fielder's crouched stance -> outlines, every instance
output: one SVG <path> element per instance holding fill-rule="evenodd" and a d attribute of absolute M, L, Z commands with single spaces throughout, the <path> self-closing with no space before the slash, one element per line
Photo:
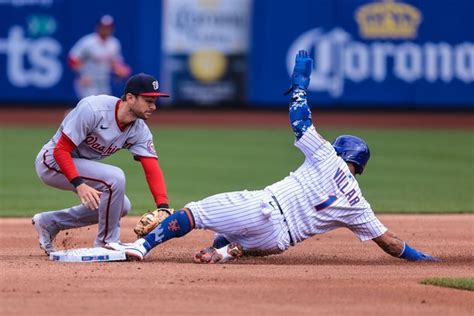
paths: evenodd
<path fill-rule="evenodd" d="M 107 247 L 125 252 L 129 259 L 141 260 L 154 247 L 172 238 L 184 236 L 193 229 L 211 229 L 217 233 L 213 245 L 196 254 L 194 260 L 199 263 L 221 263 L 245 254 L 265 254 L 280 253 L 292 246 L 316 234 L 321 234 L 342 227 L 348 227 L 361 241 L 372 240 L 390 255 L 412 261 L 421 260 L 437 261 L 437 259 L 416 250 L 390 232 L 377 218 L 362 194 L 354 175 L 362 173 L 370 155 L 368 146 L 361 138 L 347 135 L 339 136 L 332 145 L 320 136 L 312 123 L 311 114 L 306 98 L 306 90 L 309 84 L 313 61 L 304 50 L 297 54 L 292 78 L 291 99 L 289 110 L 291 126 L 296 136 L 295 144 L 305 155 L 304 163 L 295 171 L 282 180 L 258 191 L 244 191 L 218 194 L 199 201 L 189 203 L 181 210 L 174 212 L 159 223 L 148 225 L 149 220 L 139 227 L 139 236 L 144 235 L 132 244 L 111 243 Z"/>
<path fill-rule="evenodd" d="M 39 213 L 33 217 L 32 222 L 38 234 L 41 249 L 48 255 L 56 251 L 53 244 L 55 238 L 60 231 L 94 224 L 98 224 L 98 229 L 94 243 L 94 247 L 101 247 L 111 242 L 118 242 L 120 238 L 120 219 L 128 213 L 131 208 L 131 202 L 125 194 L 125 173 L 117 167 L 102 163 L 97 161 L 112 155 L 122 149 L 127 149 L 142 166 L 157 207 L 168 208 L 169 204 L 164 178 L 153 143 L 153 135 L 145 122 L 156 109 L 156 98 L 169 96 L 158 90 L 158 82 L 152 75 L 138 74 L 128 79 L 122 98 L 105 95 L 90 96 L 83 99 L 76 106 L 65 118 L 54 136 L 43 147 L 37 156 L 35 164 L 38 176 L 47 185 L 63 190 L 75 191 L 80 199 L 81 204 L 63 209 Z"/>

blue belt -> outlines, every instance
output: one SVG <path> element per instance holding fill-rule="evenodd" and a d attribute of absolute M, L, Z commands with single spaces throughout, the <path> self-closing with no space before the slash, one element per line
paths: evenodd
<path fill-rule="evenodd" d="M 295 244 L 291 234 L 289 225 L 284 214 L 279 202 L 278 201 L 274 195 L 272 195 L 272 198 L 275 202 L 283 218 L 284 222 L 286 225 L 288 229 L 288 233 L 290 240 L 291 247 L 292 246 L 296 245 Z"/>

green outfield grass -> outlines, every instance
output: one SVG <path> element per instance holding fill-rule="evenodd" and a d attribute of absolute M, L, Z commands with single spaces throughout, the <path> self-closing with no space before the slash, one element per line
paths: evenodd
<path fill-rule="evenodd" d="M 451 212 L 474 212 L 473 194 L 474 172 L 474 133 L 470 131 L 449 130 L 331 129 L 321 129 L 321 134 L 329 140 L 342 133 L 352 133 L 365 138 L 371 147 L 372 157 L 363 176 L 358 178 L 364 194 L 376 212 L 410 212 L 428 213 Z M 188 201 L 196 200 L 215 193 L 246 189 L 259 189 L 280 179 L 299 166 L 304 157 L 293 144 L 293 135 L 289 128 L 263 130 L 170 128 L 154 129 L 155 144 L 160 156 L 160 162 L 164 171 L 172 207 L 181 207 Z M 58 209 L 79 203 L 77 197 L 72 193 L 51 188 L 41 183 L 34 170 L 35 156 L 42 146 L 55 132 L 54 128 L 23 128 L 0 128 L 0 216 L 30 216 L 38 211 Z M 140 164 L 134 161 L 128 151 L 121 151 L 104 162 L 120 166 L 127 174 L 127 194 L 132 201 L 134 214 L 141 214 L 144 210 L 153 208 L 154 204 L 145 181 Z"/>
<path fill-rule="evenodd" d="M 470 278 L 465 277 L 467 278 L 428 278 L 421 281 L 422 284 L 439 286 L 459 289 L 471 291 L 474 291 L 474 278 L 470 277 Z"/>

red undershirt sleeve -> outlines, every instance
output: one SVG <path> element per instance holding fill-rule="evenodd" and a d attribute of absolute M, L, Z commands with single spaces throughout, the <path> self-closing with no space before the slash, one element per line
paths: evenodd
<path fill-rule="evenodd" d="M 144 171 L 148 185 L 153 196 L 156 204 L 158 206 L 165 204 L 167 208 L 169 204 L 163 173 L 157 159 L 153 157 L 134 157 L 140 161 Z"/>
<path fill-rule="evenodd" d="M 61 170 L 69 181 L 71 181 L 76 178 L 81 176 L 77 170 L 72 158 L 71 154 L 77 146 L 63 133 L 59 140 L 54 149 L 53 154 L 54 157 Z"/>
<path fill-rule="evenodd" d="M 71 69 L 76 71 L 80 69 L 81 63 L 79 59 L 74 57 L 69 56 L 67 60 L 68 64 Z"/>

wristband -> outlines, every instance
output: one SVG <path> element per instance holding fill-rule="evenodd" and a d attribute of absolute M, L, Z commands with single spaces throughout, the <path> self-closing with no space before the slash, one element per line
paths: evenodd
<path fill-rule="evenodd" d="M 157 205 L 157 208 L 160 209 L 162 208 L 169 209 L 169 204 L 163 203 L 161 203 Z"/>
<path fill-rule="evenodd" d="M 84 183 L 83 179 L 79 176 L 74 178 L 69 182 L 76 188 L 80 185 Z"/>
<path fill-rule="evenodd" d="M 417 249 L 412 248 L 406 243 L 404 243 L 404 248 L 402 252 L 399 257 L 409 261 L 414 261 L 425 260 L 430 261 L 434 261 L 436 260 L 432 257 L 416 250 Z"/>

